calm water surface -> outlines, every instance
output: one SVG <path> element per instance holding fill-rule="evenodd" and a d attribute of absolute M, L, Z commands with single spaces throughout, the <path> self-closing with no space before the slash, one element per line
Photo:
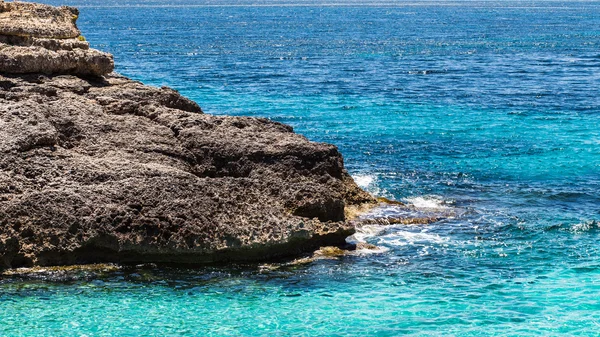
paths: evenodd
<path fill-rule="evenodd" d="M 425 226 L 367 227 L 356 237 L 387 249 L 384 253 L 352 256 L 271 271 L 255 266 L 193 270 L 173 270 L 142 267 L 101 274 L 75 273 L 59 280 L 7 278 L 0 281 L 0 335 L 5 336 L 289 336 L 406 335 L 507 336 L 598 335 L 600 328 L 600 49 L 600 2 L 482 2 L 302 1 L 293 2 L 180 0 L 154 1 L 47 0 L 52 4 L 70 4 L 81 8 L 79 25 L 94 47 L 114 53 L 118 72 L 152 85 L 170 85 L 198 102 L 207 113 L 267 117 L 290 125 L 310 139 L 336 144 L 345 156 L 346 165 L 359 184 L 375 194 L 401 200 L 418 207 L 454 213 L 453 217 Z"/>

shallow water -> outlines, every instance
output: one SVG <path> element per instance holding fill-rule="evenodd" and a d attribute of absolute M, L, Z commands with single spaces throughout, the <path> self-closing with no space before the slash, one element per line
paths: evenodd
<path fill-rule="evenodd" d="M 82 1 L 51 1 L 47 3 L 77 5 L 81 10 L 79 25 L 95 47 L 114 53 L 119 72 L 149 84 L 171 86 L 197 101 L 207 113 L 266 117 L 289 124 L 312 140 L 334 143 L 342 150 L 348 168 L 359 184 L 375 194 L 404 201 L 425 212 L 453 213 L 436 223 L 425 225 L 369 226 L 360 230 L 358 239 L 386 248 L 382 253 L 361 254 L 273 270 L 252 266 L 190 270 L 136 268 L 98 275 L 74 275 L 59 282 L 40 279 L 5 278 L 0 284 L 0 335 L 45 336 L 148 335 L 302 335 L 309 336 L 376 335 L 596 335 L 600 328 L 600 132 L 600 2 L 581 2 L 397 2 L 385 1 L 298 1 L 279 6 L 272 1 Z"/>

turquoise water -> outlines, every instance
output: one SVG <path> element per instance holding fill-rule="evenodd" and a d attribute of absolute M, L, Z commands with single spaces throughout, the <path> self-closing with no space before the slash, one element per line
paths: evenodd
<path fill-rule="evenodd" d="M 314 1 L 281 2 L 265 1 L 146 1 L 51 1 L 47 3 L 77 5 L 82 11 L 78 24 L 95 47 L 114 53 L 119 72 L 149 84 L 170 85 L 198 102 L 207 113 L 266 117 L 289 124 L 312 140 L 333 143 L 341 149 L 350 173 L 369 191 L 431 210 L 456 214 L 430 225 L 362 228 L 358 238 L 385 248 L 383 253 L 355 255 L 272 270 L 257 266 L 189 270 L 142 267 L 98 274 L 81 272 L 59 277 L 9 278 L 0 281 L 0 335 L 15 336 L 270 335 L 341 336 L 453 335 L 462 336 L 598 335 L 600 331 L 600 103 L 600 2 L 474 2 Z"/>

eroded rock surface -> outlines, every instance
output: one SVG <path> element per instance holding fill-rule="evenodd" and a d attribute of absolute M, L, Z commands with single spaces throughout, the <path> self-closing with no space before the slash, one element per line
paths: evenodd
<path fill-rule="evenodd" d="M 291 127 L 264 119 L 210 116 L 203 113 L 198 105 L 168 88 L 153 88 L 111 73 L 113 67 L 112 56 L 89 48 L 75 25 L 77 9 L 24 3 L 5 3 L 0 0 L 0 268 L 79 264 L 102 262 L 133 263 L 148 262 L 190 264 L 236 261 L 258 261 L 295 256 L 325 246 L 341 246 L 354 231 L 354 224 L 346 219 L 347 209 L 362 209 L 358 205 L 375 202 L 370 195 L 358 188 L 343 167 L 343 160 L 335 146 L 312 142 L 294 133 Z"/>
<path fill-rule="evenodd" d="M 0 73 L 27 74 L 41 73 L 46 74 L 70 74 L 88 76 L 100 76 L 112 72 L 114 68 L 113 55 L 89 48 L 89 43 L 85 41 L 75 23 L 79 14 L 78 9 L 71 7 L 53 7 L 48 5 L 19 2 L 0 2 Z"/>
<path fill-rule="evenodd" d="M 0 267 L 76 264 L 98 262 L 158 262 L 190 264 L 235 261 L 255 261 L 296 255 L 324 246 L 340 246 L 354 231 L 354 226 L 345 220 L 345 206 L 373 202 L 371 196 L 359 189 L 344 169 L 342 157 L 335 146 L 311 142 L 293 132 L 291 127 L 264 119 L 204 115 L 198 105 L 168 88 L 153 88 L 117 75 L 86 79 L 74 76 L 0 75 Z"/>
<path fill-rule="evenodd" d="M 4 35 L 21 36 L 41 38 L 55 38 L 62 39 L 75 38 L 79 36 L 80 32 L 75 23 L 79 13 L 77 9 L 72 7 L 54 7 L 42 4 L 19 2 L 6 2 L 0 1 L 0 31 Z"/>

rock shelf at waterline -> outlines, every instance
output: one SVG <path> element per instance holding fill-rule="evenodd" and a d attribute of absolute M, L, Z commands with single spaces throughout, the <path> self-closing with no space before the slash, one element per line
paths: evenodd
<path fill-rule="evenodd" d="M 355 232 L 355 224 L 347 217 L 348 209 L 377 204 L 373 197 L 358 187 L 344 168 L 342 156 L 334 145 L 310 142 L 286 125 L 259 118 L 220 117 L 204 114 L 197 104 L 169 88 L 153 88 L 113 73 L 112 55 L 91 49 L 81 38 L 75 24 L 77 9 L 25 3 L 0 2 L 0 268 L 101 263 L 168 263 L 192 265 L 238 261 L 261 261 L 298 256 L 325 246 L 344 246 L 346 238 Z"/>

